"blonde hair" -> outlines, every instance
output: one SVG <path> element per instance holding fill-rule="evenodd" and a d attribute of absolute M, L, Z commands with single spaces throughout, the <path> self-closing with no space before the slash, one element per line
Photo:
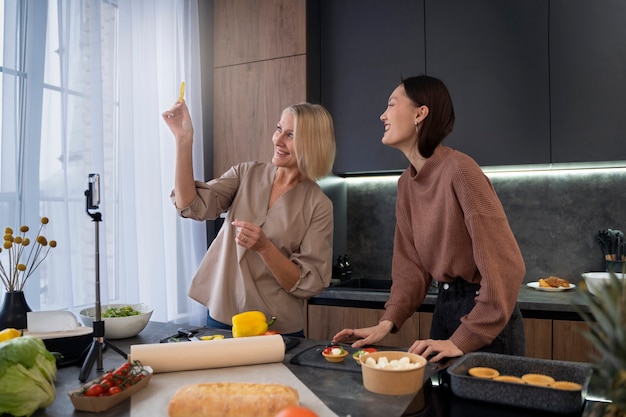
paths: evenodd
<path fill-rule="evenodd" d="M 294 146 L 298 168 L 303 175 L 314 181 L 326 176 L 332 171 L 336 150 L 333 119 L 328 110 L 319 104 L 301 103 L 286 107 L 283 112 L 291 112 L 294 117 Z"/>

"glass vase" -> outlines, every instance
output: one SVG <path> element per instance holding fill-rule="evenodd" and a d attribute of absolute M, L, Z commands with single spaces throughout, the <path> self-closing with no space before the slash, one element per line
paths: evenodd
<path fill-rule="evenodd" d="M 32 311 L 27 302 L 23 291 L 9 291 L 5 293 L 2 307 L 0 310 L 0 330 L 6 328 L 14 328 L 19 330 L 27 328 L 27 312 Z"/>

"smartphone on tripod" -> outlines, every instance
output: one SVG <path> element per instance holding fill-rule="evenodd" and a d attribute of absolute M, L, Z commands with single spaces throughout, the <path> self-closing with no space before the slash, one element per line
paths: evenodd
<path fill-rule="evenodd" d="M 89 174 L 88 180 L 87 201 L 87 208 L 90 210 L 94 209 L 98 209 L 100 204 L 100 175 L 92 173 L 93 174 Z"/>

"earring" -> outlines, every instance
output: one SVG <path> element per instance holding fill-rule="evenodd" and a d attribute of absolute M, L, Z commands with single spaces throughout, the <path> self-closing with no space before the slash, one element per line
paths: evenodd
<path fill-rule="evenodd" d="M 419 127 L 418 123 L 415 123 L 415 128 L 416 132 L 419 132 Z"/>

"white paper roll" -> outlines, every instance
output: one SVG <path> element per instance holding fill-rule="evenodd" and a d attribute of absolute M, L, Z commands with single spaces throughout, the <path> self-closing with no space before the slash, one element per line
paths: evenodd
<path fill-rule="evenodd" d="M 206 369 L 279 362 L 284 359 L 285 343 L 281 335 L 264 335 L 251 337 L 233 338 L 205 341 L 132 345 L 130 349 L 129 360 L 138 360 L 144 365 L 151 366 L 155 373 Z"/>

